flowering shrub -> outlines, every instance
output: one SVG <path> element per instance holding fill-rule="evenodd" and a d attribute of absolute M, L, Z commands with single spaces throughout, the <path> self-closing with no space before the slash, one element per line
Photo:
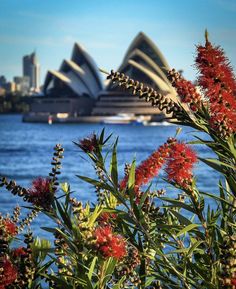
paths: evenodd
<path fill-rule="evenodd" d="M 228 61 L 221 48 L 213 46 L 206 35 L 206 45 L 197 47 L 196 66 L 199 72 L 198 83 L 202 93 L 190 82 L 186 80 L 174 70 L 168 71 L 168 76 L 181 101 L 177 103 L 152 89 L 117 72 L 111 72 L 108 78 L 150 102 L 155 106 L 169 114 L 173 122 L 190 126 L 207 135 L 207 140 L 198 138 L 189 144 L 178 141 L 177 136 L 171 137 L 145 160 L 136 165 L 136 160 L 124 167 L 124 173 L 120 177 L 117 166 L 117 140 L 113 143 L 109 153 L 104 152 L 111 140 L 111 136 L 105 137 L 104 129 L 99 136 L 94 134 L 75 143 L 90 160 L 97 176 L 94 180 L 83 175 L 78 177 L 92 185 L 97 195 L 97 204 L 84 204 L 75 198 L 67 183 L 59 184 L 58 178 L 63 156 L 63 147 L 56 145 L 52 161 L 52 169 L 47 178 L 35 178 L 30 189 L 26 189 L 3 177 L 0 184 L 14 195 L 22 197 L 32 208 L 26 219 L 19 220 L 20 208 L 15 208 L 12 216 L 0 217 L 0 289 L 23 288 L 61 288 L 66 289 L 85 288 L 92 289 L 115 288 L 160 288 L 232 289 L 236 288 L 236 176 L 235 172 L 236 158 L 235 136 L 236 124 L 235 105 L 236 81 Z M 45 214 L 54 222 L 54 227 L 42 227 L 52 235 L 55 242 L 52 246 L 48 241 L 35 238 L 29 230 L 24 236 L 24 245 L 15 249 L 14 240 L 30 223 L 39 211 Z M 211 192 L 199 190 L 192 170 L 198 161 L 202 161 L 220 174 L 219 192 Z M 164 180 L 180 192 L 176 198 L 165 196 L 163 190 L 153 191 L 150 181 L 157 176 L 161 169 L 165 172 Z M 202 159 L 191 149 L 191 144 L 200 144 L 208 147 L 215 153 L 216 158 Z M 107 161 L 110 156 L 110 163 L 107 169 Z M 212 201 L 218 205 L 212 207 Z"/>

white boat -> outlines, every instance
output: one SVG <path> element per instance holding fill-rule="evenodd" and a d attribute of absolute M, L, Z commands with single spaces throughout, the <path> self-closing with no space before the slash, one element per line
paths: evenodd
<path fill-rule="evenodd" d="M 143 124 L 146 126 L 167 126 L 174 125 L 172 123 L 165 121 L 162 121 L 158 122 L 149 122 Z"/>
<path fill-rule="evenodd" d="M 125 114 L 121 113 L 123 114 L 118 114 L 114 116 L 104 116 L 102 120 L 102 123 L 109 124 L 128 124 L 134 121 L 136 121 L 136 119 L 135 115 L 131 114 L 127 114 L 123 113 Z"/>

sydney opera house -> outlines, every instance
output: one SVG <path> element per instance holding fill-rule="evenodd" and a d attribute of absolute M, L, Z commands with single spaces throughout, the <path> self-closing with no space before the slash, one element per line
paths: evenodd
<path fill-rule="evenodd" d="M 48 70 L 44 84 L 44 95 L 40 97 L 35 98 L 31 105 L 30 113 L 25 116 L 25 121 L 44 121 L 48 116 L 52 117 L 54 121 L 65 121 L 92 122 L 111 121 L 116 118 L 132 120 L 140 118 L 147 120 L 154 120 L 163 119 L 164 115 L 156 108 L 135 96 L 134 96 L 114 85 L 108 81 L 103 82 L 101 73 L 90 55 L 77 43 L 75 42 L 70 60 L 63 60 L 58 71 Z M 140 32 L 135 38 L 129 47 L 119 68 L 118 71 L 123 72 L 132 78 L 142 82 L 160 92 L 173 98 L 177 97 L 167 78 L 166 73 L 169 68 L 168 63 L 159 49 L 144 33 Z"/>

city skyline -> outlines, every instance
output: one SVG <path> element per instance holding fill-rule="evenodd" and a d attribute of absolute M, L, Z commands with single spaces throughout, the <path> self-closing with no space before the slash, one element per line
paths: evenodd
<path fill-rule="evenodd" d="M 98 66 L 107 70 L 116 69 L 121 64 L 123 55 L 131 41 L 139 31 L 143 31 L 153 40 L 163 53 L 172 67 L 184 70 L 184 75 L 192 80 L 196 77 L 193 65 L 195 45 L 204 41 L 204 31 L 206 27 L 210 34 L 210 38 L 215 44 L 220 45 L 224 48 L 235 69 L 236 63 L 236 47 L 235 43 L 236 25 L 234 18 L 236 10 L 236 2 L 231 0 L 179 1 L 159 1 L 149 0 L 144 2 L 140 1 L 115 1 L 109 2 L 101 0 L 97 1 L 71 1 L 69 6 L 67 1 L 24 1 L 24 6 L 18 0 L 2 0 L 0 4 L 0 35 L 1 39 L 0 56 L 1 69 L 0 75 L 4 75 L 9 79 L 22 74 L 22 57 L 36 49 L 41 65 L 41 80 L 39 84 L 43 84 L 47 70 L 58 69 L 63 58 L 70 58 L 72 44 L 76 42 L 80 43 L 94 59 Z"/>

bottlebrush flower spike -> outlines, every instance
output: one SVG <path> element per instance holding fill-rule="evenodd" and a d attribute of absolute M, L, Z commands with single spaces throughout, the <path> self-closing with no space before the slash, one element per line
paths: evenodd
<path fill-rule="evenodd" d="M 159 110 L 163 111 L 163 110 L 168 114 L 173 114 L 177 119 L 182 117 L 182 112 L 183 114 L 182 108 L 170 98 L 167 97 L 154 90 L 153 88 L 147 86 L 140 82 L 133 79 L 129 78 L 129 76 L 119 72 L 115 72 L 112 70 L 110 74 L 107 77 L 107 79 L 111 79 L 112 83 L 116 83 L 120 86 L 123 87 L 128 90 L 131 90 L 134 95 L 138 95 L 139 97 L 140 98 L 152 103 L 152 106 L 156 106 Z"/>
<path fill-rule="evenodd" d="M 169 158 L 167 162 L 165 171 L 166 171 L 169 181 L 173 181 L 183 188 L 188 188 L 188 186 L 192 184 L 193 176 L 192 170 L 194 165 L 197 161 L 197 156 L 195 152 L 187 145 L 183 143 L 176 143 L 172 145 Z"/>
<path fill-rule="evenodd" d="M 225 55 L 223 50 L 218 46 L 214 46 L 210 43 L 206 33 L 206 39 L 205 46 L 197 46 L 196 66 L 199 72 L 198 83 L 204 90 L 206 95 L 209 100 L 210 110 L 210 124 L 213 129 L 221 133 L 223 137 L 229 136 L 231 134 L 236 132 L 236 80 L 232 68 L 228 59 Z"/>
<path fill-rule="evenodd" d="M 173 69 L 168 72 L 168 78 L 171 82 L 172 85 L 176 90 L 183 103 L 188 103 L 192 111 L 196 111 L 200 109 L 202 105 L 202 98 L 200 94 L 198 93 L 196 87 L 191 83 L 193 82 L 188 81 L 181 76 L 180 73 L 177 72 Z"/>
<path fill-rule="evenodd" d="M 23 257 L 27 255 L 26 249 L 27 251 L 27 249 L 23 247 L 21 247 L 14 249 L 12 252 L 12 256 L 15 258 L 19 257 Z"/>
<path fill-rule="evenodd" d="M 6 258 L 4 258 L 3 261 L 0 262 L 0 289 L 5 289 L 6 287 L 7 286 L 13 283 L 17 278 L 17 271 L 13 264 L 12 265 L 11 261 Z"/>
<path fill-rule="evenodd" d="M 9 218 L 4 218 L 0 216 L 0 237 L 6 238 L 6 240 L 7 240 L 17 235 L 18 233 L 18 228 L 15 222 L 14 222 Z"/>
<path fill-rule="evenodd" d="M 118 259 L 122 259 L 126 254 L 126 242 L 122 236 L 118 235 L 114 235 L 110 226 L 103 226 L 105 227 L 100 227 L 96 229 L 94 235 L 96 239 L 96 246 L 101 254 L 102 254 L 104 258 L 107 258 L 112 257 Z"/>
<path fill-rule="evenodd" d="M 7 236 L 13 237 L 13 236 L 17 235 L 18 230 L 17 226 L 13 221 L 8 218 L 7 218 L 3 220 L 3 227 Z"/>
<path fill-rule="evenodd" d="M 210 92 L 214 92 L 214 90 L 217 86 L 220 90 L 220 86 L 225 90 L 235 92 L 236 90 L 236 86 L 235 77 L 231 66 L 229 60 L 225 55 L 223 49 L 218 46 L 213 46 L 209 40 L 207 34 L 206 36 L 205 46 L 199 45 L 197 47 L 197 56 L 195 62 L 196 62 L 196 66 L 200 74 L 198 79 L 199 83 L 202 87 Z M 218 87 L 217 84 L 221 84 Z"/>
<path fill-rule="evenodd" d="M 135 173 L 135 191 L 138 192 L 140 187 L 145 184 L 146 184 L 159 173 L 160 169 L 162 168 L 166 161 L 169 156 L 171 146 L 177 141 L 173 138 L 169 138 L 168 141 L 161 146 L 137 167 Z M 121 181 L 120 186 L 121 189 L 123 189 L 127 186 L 128 176 L 124 176 L 126 177 Z"/>
<path fill-rule="evenodd" d="M 105 226 L 103 227 L 97 228 L 95 231 L 95 235 L 97 242 L 98 245 L 105 243 L 111 242 L 110 241 L 112 238 L 112 228 L 109 226 Z"/>
<path fill-rule="evenodd" d="M 93 134 L 89 137 L 85 138 L 81 140 L 80 140 L 79 144 L 78 144 L 81 149 L 85 152 L 90 152 L 90 153 L 94 151 L 98 145 L 98 141 L 96 136 L 97 135 Z"/>
<path fill-rule="evenodd" d="M 236 286 L 236 278 L 232 279 L 231 280 L 231 285 Z"/>
<path fill-rule="evenodd" d="M 32 182 L 32 186 L 28 191 L 28 201 L 35 205 L 35 206 L 39 206 L 47 210 L 49 210 L 51 206 L 52 201 L 54 196 L 54 192 L 51 188 L 51 183 L 50 179 L 46 178 L 43 178 L 39 177 Z"/>

